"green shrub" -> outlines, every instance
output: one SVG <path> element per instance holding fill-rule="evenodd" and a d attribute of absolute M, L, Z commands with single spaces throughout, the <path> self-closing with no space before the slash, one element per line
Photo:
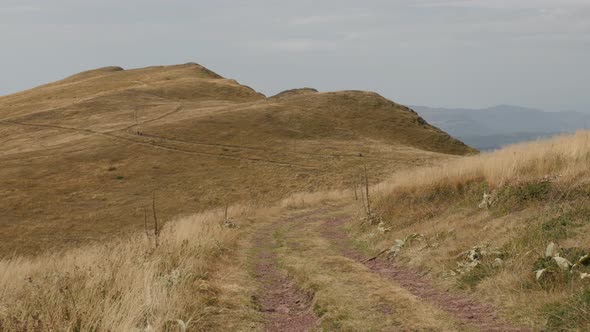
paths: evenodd
<path fill-rule="evenodd" d="M 495 274 L 497 269 L 491 266 L 487 265 L 478 265 L 468 272 L 461 275 L 458 280 L 460 288 L 468 288 L 472 289 L 476 287 L 480 282 L 489 277 Z"/>
<path fill-rule="evenodd" d="M 572 287 L 580 282 L 579 272 L 586 272 L 590 269 L 585 266 L 577 266 L 573 271 L 561 269 L 555 261 L 553 257 L 544 257 L 536 260 L 533 264 L 531 271 L 531 278 L 536 278 L 534 272 L 540 270 L 545 270 L 544 274 L 535 282 L 546 290 L 551 290 L 565 287 Z M 566 259 L 573 264 L 578 262 L 581 257 L 587 254 L 590 250 L 576 247 L 564 248 L 558 251 L 560 256 Z"/>
<path fill-rule="evenodd" d="M 545 237 L 551 240 L 557 240 L 570 237 L 575 234 L 574 229 L 581 226 L 590 220 L 590 209 L 585 207 L 579 208 L 567 212 L 559 216 L 546 221 L 541 224 L 541 231 Z"/>
<path fill-rule="evenodd" d="M 557 240 L 567 238 L 570 231 L 571 225 L 572 227 L 575 221 L 571 218 L 571 214 L 566 214 L 546 221 L 541 224 L 541 231 L 549 238 Z"/>
<path fill-rule="evenodd" d="M 517 185 L 509 185 L 499 190 L 496 206 L 497 206 L 501 213 L 506 213 L 524 208 L 525 208 L 528 203 L 546 200 L 551 192 L 551 182 L 530 182 Z"/>

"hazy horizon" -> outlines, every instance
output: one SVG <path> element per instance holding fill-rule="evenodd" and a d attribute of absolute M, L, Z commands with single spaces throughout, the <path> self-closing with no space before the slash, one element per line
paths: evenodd
<path fill-rule="evenodd" d="M 351 89 L 375 91 L 399 103 L 452 108 L 484 108 L 501 104 L 516 105 L 550 111 L 590 111 L 590 98 L 587 91 L 590 68 L 584 65 L 590 57 L 590 2 L 581 0 L 524 0 L 517 3 L 506 0 L 489 0 L 367 1 L 363 2 L 330 0 L 319 3 L 307 0 L 291 3 L 278 3 L 266 0 L 242 1 L 145 1 L 133 0 L 122 3 L 112 0 L 82 3 L 71 0 L 55 0 L 51 4 L 38 0 L 4 0 L 0 5 L 0 41 L 4 47 L 0 67 L 0 95 L 6 95 L 62 78 L 80 71 L 111 65 L 129 68 L 190 62 L 197 62 L 226 77 L 233 78 L 267 95 L 273 95 L 285 89 L 311 87 L 324 91 Z"/>
<path fill-rule="evenodd" d="M 427 105 L 409 104 L 406 106 L 413 107 L 423 107 L 435 110 L 439 109 L 452 111 L 457 110 L 467 110 L 482 111 L 498 109 L 515 108 L 521 109 L 529 111 L 537 111 L 553 113 L 567 112 L 590 113 L 590 109 L 572 110 L 573 109 L 552 110 L 544 109 L 525 105 L 503 104 L 490 105 L 481 107 L 459 107 L 447 106 Z"/>

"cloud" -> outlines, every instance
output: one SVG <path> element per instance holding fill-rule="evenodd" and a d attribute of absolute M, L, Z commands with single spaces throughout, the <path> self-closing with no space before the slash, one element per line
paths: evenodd
<path fill-rule="evenodd" d="M 40 11 L 42 7 L 36 6 L 24 5 L 26 6 L 10 6 L 0 7 L 0 14 L 5 13 L 18 13 L 33 12 Z"/>
<path fill-rule="evenodd" d="M 572 104 L 566 108 L 590 107 L 590 101 L 584 83 L 590 74 L 586 59 L 590 51 L 590 0 L 369 0 L 365 1 L 345 0 L 312 1 L 228 0 L 211 1 L 171 0 L 164 3 L 160 0 L 103 0 L 99 2 L 74 0 L 45 0 L 0 0 L 0 39 L 4 58 L 0 65 L 0 93 L 17 90 L 48 81 L 82 67 L 96 67 L 112 63 L 130 67 L 152 64 L 180 62 L 189 57 L 220 70 L 225 68 L 227 75 L 249 81 L 264 92 L 280 90 L 310 82 L 324 90 L 358 87 L 372 88 L 397 99 L 415 103 L 452 104 L 460 100 L 475 106 L 508 100 L 534 105 Z M 21 71 L 32 63 L 39 64 L 38 70 Z M 343 66 L 355 74 L 344 77 Z M 277 70 L 284 72 L 277 78 Z"/>
<path fill-rule="evenodd" d="M 267 48 L 272 50 L 279 51 L 298 52 L 302 52 L 328 48 L 328 44 L 322 41 L 310 39 L 287 39 L 281 40 L 271 41 L 267 43 Z"/>
<path fill-rule="evenodd" d="M 501 9 L 511 10 L 512 9 L 541 9 L 545 7 L 590 7 L 590 3 L 586 0 L 561 0 L 557 1 L 553 0 L 520 0 L 516 1 L 512 0 L 428 0 L 426 1 L 422 1 L 412 4 L 411 7 L 434 8 L 446 7 L 465 8 Z"/>
<path fill-rule="evenodd" d="M 359 21 L 369 18 L 371 15 L 368 13 L 354 13 L 350 13 L 319 15 L 305 16 L 292 18 L 289 22 L 290 25 L 301 25 L 324 24 L 340 22 Z"/>
<path fill-rule="evenodd" d="M 585 47 L 590 31 L 590 1 L 570 0 L 551 1 L 545 0 L 519 0 L 518 2 L 511 0 L 425 0 L 416 3 L 410 7 L 416 10 L 429 12 L 433 15 L 430 23 L 438 28 L 439 33 L 444 35 L 455 41 L 459 40 L 468 41 L 475 45 L 515 46 L 519 48 L 530 47 L 556 48 L 573 47 Z"/>

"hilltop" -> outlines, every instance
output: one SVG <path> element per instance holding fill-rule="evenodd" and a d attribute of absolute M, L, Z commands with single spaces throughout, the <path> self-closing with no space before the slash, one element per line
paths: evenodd
<path fill-rule="evenodd" d="M 152 205 L 152 195 L 155 191 L 157 209 L 162 220 L 244 201 L 267 205 L 294 192 L 347 188 L 358 182 L 359 170 L 366 165 L 375 183 L 394 170 L 432 163 L 458 155 L 471 154 L 474 150 L 427 123 L 412 110 L 373 93 L 358 91 L 321 92 L 311 89 L 290 90 L 269 98 L 234 80 L 224 78 L 201 65 L 190 63 L 182 65 L 152 67 L 128 70 L 118 67 L 108 67 L 87 71 L 39 87 L 0 98 L 0 210 L 4 211 L 0 225 L 0 255 L 13 252 L 33 254 L 52 247 L 67 247 L 143 228 L 145 208 Z"/>

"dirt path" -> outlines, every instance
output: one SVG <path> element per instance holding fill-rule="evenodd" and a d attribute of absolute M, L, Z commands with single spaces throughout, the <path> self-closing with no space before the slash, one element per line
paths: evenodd
<path fill-rule="evenodd" d="M 171 115 L 179 112 L 183 110 L 184 106 L 181 104 L 176 106 L 175 106 L 173 110 L 165 113 L 163 114 L 150 119 L 148 119 L 142 122 L 130 125 L 126 127 L 119 129 L 112 130 L 106 133 L 111 133 L 121 131 L 125 131 L 134 127 L 143 125 L 160 120 Z"/>
<path fill-rule="evenodd" d="M 322 209 L 287 211 L 280 217 L 269 217 L 267 222 L 254 231 L 251 243 L 253 254 L 250 258 L 259 289 L 255 297 L 255 302 L 265 322 L 263 330 L 272 331 L 464 331 L 447 314 L 419 301 L 412 294 L 370 271 L 364 265 L 346 257 L 328 240 L 321 236 L 321 228 L 333 211 L 332 206 Z"/>
<path fill-rule="evenodd" d="M 126 136 L 113 134 L 120 131 L 101 132 L 88 129 L 61 126 L 55 125 L 26 123 L 0 120 L 0 123 L 12 125 L 46 128 L 70 131 L 78 132 L 90 135 L 98 135 L 118 140 L 123 140 L 135 144 L 145 146 L 156 149 L 164 150 L 172 152 L 187 154 L 220 158 L 235 160 L 241 160 L 253 162 L 270 164 L 289 168 L 294 167 L 311 170 L 321 171 L 321 169 L 313 166 L 284 162 L 262 158 L 250 157 L 243 157 L 224 154 L 203 152 L 181 149 L 182 148 L 161 145 L 154 142 L 146 141 L 139 139 L 134 136 Z M 168 140 L 161 138 L 163 142 Z"/>
<path fill-rule="evenodd" d="M 363 255 L 352 247 L 343 228 L 348 219 L 341 217 L 325 221 L 322 228 L 322 235 L 337 245 L 345 256 L 362 263 L 375 273 L 387 278 L 404 288 L 422 300 L 433 304 L 452 315 L 459 321 L 474 328 L 478 331 L 507 331 L 530 331 L 527 329 L 514 326 L 500 320 L 493 307 L 478 302 L 471 298 L 449 293 L 434 287 L 431 281 L 416 271 L 401 267 L 390 261 L 383 259 L 372 260 L 367 262 L 367 257 Z"/>
<path fill-rule="evenodd" d="M 254 275 L 259 285 L 256 302 L 264 320 L 264 331 L 308 331 L 312 330 L 329 331 L 468 331 L 503 332 L 530 331 L 501 320 L 492 306 L 477 301 L 469 296 L 451 293 L 437 288 L 434 282 L 418 272 L 398 265 L 386 259 L 367 261 L 367 257 L 353 246 L 344 227 L 356 207 L 340 204 L 329 207 L 304 211 L 289 211 L 280 217 L 269 217 L 268 223 L 258 229 L 252 238 Z"/>
<path fill-rule="evenodd" d="M 276 244 L 274 237 L 274 225 L 270 225 L 256 234 L 253 241 L 256 263 L 254 268 L 255 276 L 261 287 L 256 299 L 264 318 L 264 330 L 270 332 L 300 332 L 309 331 L 316 325 L 317 319 L 311 308 L 311 298 L 298 289 L 293 280 L 283 271 L 279 270 L 277 256 L 274 251 Z"/>

